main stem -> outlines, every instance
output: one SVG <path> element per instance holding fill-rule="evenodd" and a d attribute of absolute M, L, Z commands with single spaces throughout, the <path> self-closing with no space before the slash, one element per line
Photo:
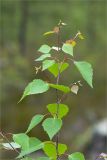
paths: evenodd
<path fill-rule="evenodd" d="M 58 119 L 59 115 L 59 103 L 60 105 L 59 100 L 59 96 L 57 88 L 56 91 L 56 97 L 57 109 L 56 116 Z M 61 160 L 59 158 L 58 148 L 59 138 L 59 132 L 56 137 L 56 148 L 57 160 Z M 60 26 L 59 28 L 59 32 L 58 33 L 57 40 L 58 54 L 60 49 L 60 47 L 59 49 L 60 45 Z M 56 81 L 57 86 L 59 84 L 60 74 L 60 69 L 58 65 L 58 75 Z"/>

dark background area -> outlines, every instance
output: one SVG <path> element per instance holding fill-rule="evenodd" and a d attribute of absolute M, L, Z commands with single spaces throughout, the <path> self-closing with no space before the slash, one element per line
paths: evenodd
<path fill-rule="evenodd" d="M 95 157 L 101 152 L 105 152 L 105 135 L 102 133 L 100 138 L 96 139 L 94 137 L 97 131 L 94 126 L 102 122 L 106 122 L 107 113 L 106 104 L 106 56 L 107 46 L 106 48 L 107 40 L 106 24 L 107 14 L 107 0 L 64 0 L 60 1 L 52 0 L 13 0 L 0 0 L 0 62 L 1 76 L 0 91 L 1 117 L 1 130 L 6 133 L 17 133 L 24 132 L 28 126 L 29 122 L 34 115 L 38 113 L 46 113 L 46 104 L 55 102 L 55 92 L 51 90 L 45 94 L 29 96 L 25 100 L 18 104 L 17 104 L 22 94 L 25 87 L 29 82 L 38 77 L 42 79 L 55 81 L 54 80 L 47 71 L 37 74 L 36 76 L 35 71 L 36 62 L 33 60 L 38 56 L 36 51 L 43 43 L 51 45 L 56 41 L 56 37 L 51 36 L 47 38 L 43 36 L 43 33 L 53 29 L 60 19 L 69 25 L 63 28 L 62 35 L 63 42 L 64 40 L 74 37 L 79 29 L 86 38 L 82 41 L 79 40 L 74 50 L 75 59 L 80 60 L 85 60 L 92 64 L 94 71 L 93 84 L 95 89 L 92 89 L 83 81 L 81 76 L 73 66 L 63 73 L 61 79 L 61 83 L 67 85 L 78 80 L 82 80 L 84 85 L 79 91 L 78 95 L 76 96 L 72 94 L 68 96 L 64 103 L 69 105 L 70 111 L 67 117 L 64 118 L 64 124 L 61 132 L 60 139 L 62 142 L 68 144 L 70 153 L 74 151 L 82 151 L 85 153 L 87 160 L 95 160 Z M 49 137 L 43 132 L 42 127 L 39 126 L 30 132 L 30 135 L 39 137 L 40 139 L 45 140 Z M 6 153 L 2 150 L 4 157 L 2 160 L 8 159 L 10 153 Z M 99 146 L 99 149 L 95 148 Z"/>

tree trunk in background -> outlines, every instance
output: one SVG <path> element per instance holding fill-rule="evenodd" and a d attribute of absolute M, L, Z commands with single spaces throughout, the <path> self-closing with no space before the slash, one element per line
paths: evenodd
<path fill-rule="evenodd" d="M 22 0 L 20 3 L 21 17 L 19 29 L 19 43 L 20 51 L 22 55 L 25 55 L 26 51 L 26 34 L 27 30 L 28 18 L 28 1 Z"/>
<path fill-rule="evenodd" d="M 0 26 L 0 41 L 1 45 L 0 45 L 3 50 L 4 46 L 4 24 L 3 15 L 4 17 L 3 8 L 3 1 L 0 1 L 0 11 L 1 9 L 0 14 L 1 23 Z"/>
<path fill-rule="evenodd" d="M 95 36 L 96 32 L 95 20 L 97 13 L 96 14 L 97 10 L 95 13 L 95 7 L 97 9 L 96 5 L 96 1 L 90 2 L 92 1 L 88 1 L 87 4 L 87 8 L 88 6 L 87 11 L 88 12 L 87 16 L 88 14 L 87 21 L 88 19 L 87 24 L 87 33 L 88 33 L 87 46 L 92 50 L 93 50 L 95 46 L 94 42 L 93 44 L 94 41 L 95 43 L 96 38 L 96 34 Z M 91 41 L 93 40 L 93 42 Z"/>

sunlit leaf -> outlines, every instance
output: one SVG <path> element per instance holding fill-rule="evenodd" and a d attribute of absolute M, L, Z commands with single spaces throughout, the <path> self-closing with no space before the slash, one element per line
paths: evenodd
<path fill-rule="evenodd" d="M 83 61 L 77 61 L 79 62 L 75 61 L 74 60 L 74 64 L 75 64 L 77 68 L 80 72 L 85 81 L 93 88 L 92 82 L 93 74 L 93 70 L 91 64 L 87 62 Z"/>
<path fill-rule="evenodd" d="M 64 43 L 62 47 L 63 52 L 64 52 L 68 54 L 73 56 L 73 46 L 71 44 L 65 43 Z"/>
<path fill-rule="evenodd" d="M 43 62 L 42 69 L 43 71 L 52 66 L 55 62 L 55 60 L 44 60 Z"/>
<path fill-rule="evenodd" d="M 70 88 L 64 85 L 60 85 L 52 84 L 49 83 L 49 86 L 53 88 L 61 91 L 65 93 L 66 93 L 70 92 Z"/>
<path fill-rule="evenodd" d="M 74 84 L 73 86 L 72 84 L 71 91 L 75 94 L 77 94 L 79 89 L 78 85 Z"/>
<path fill-rule="evenodd" d="M 62 118 L 63 117 L 67 114 L 69 110 L 68 106 L 64 104 L 59 104 L 59 105 L 55 103 L 53 104 L 48 104 L 47 107 L 49 112 L 55 117 L 57 113 L 57 106 L 58 108 L 58 118 Z"/>
<path fill-rule="evenodd" d="M 42 53 L 49 53 L 51 49 L 51 47 L 45 44 L 41 46 L 38 51 Z"/>
<path fill-rule="evenodd" d="M 55 33 L 54 31 L 48 31 L 47 33 L 46 31 L 43 35 L 45 36 Z"/>
<path fill-rule="evenodd" d="M 42 125 L 44 129 L 48 135 L 51 140 L 55 134 L 59 131 L 62 125 L 62 121 L 60 119 L 54 118 L 48 118 L 46 119 L 45 119 Z"/>
<path fill-rule="evenodd" d="M 56 157 L 56 150 L 55 143 L 54 143 L 50 141 L 46 142 L 44 144 L 43 150 L 46 155 L 51 158 L 55 159 Z"/>
<path fill-rule="evenodd" d="M 73 153 L 70 155 L 68 157 L 69 160 L 85 160 L 84 155 L 83 154 L 79 152 L 74 152 L 76 153 Z"/>
<path fill-rule="evenodd" d="M 24 98 L 29 95 L 35 94 L 39 94 L 45 92 L 49 89 L 49 87 L 48 83 L 47 83 L 40 79 L 36 79 L 34 80 L 28 84 L 24 91 L 24 92 L 19 102 Z"/>
<path fill-rule="evenodd" d="M 37 125 L 43 120 L 44 116 L 45 115 L 35 115 L 32 119 L 28 128 L 26 132 L 27 133 L 33 128 Z"/>
<path fill-rule="evenodd" d="M 48 141 L 46 142 L 45 143 L 43 149 L 46 155 L 50 157 L 51 158 L 56 159 L 57 155 L 56 150 L 56 146 L 54 142 Z M 59 142 L 58 147 L 58 152 L 59 156 L 63 154 L 64 154 L 67 149 L 67 146 L 64 144 L 60 144 Z"/>
<path fill-rule="evenodd" d="M 51 57 L 51 55 L 49 54 L 44 54 L 39 57 L 40 58 L 35 59 L 35 61 L 41 61 L 47 58 Z"/>
<path fill-rule="evenodd" d="M 13 134 L 13 138 L 14 142 L 20 145 L 22 149 L 23 150 L 27 150 L 29 147 L 29 138 L 26 134 L 22 133 L 18 134 Z"/>
<path fill-rule="evenodd" d="M 67 63 L 62 63 L 64 64 L 60 63 L 55 63 L 55 64 L 48 68 L 49 72 L 51 72 L 56 78 L 58 75 L 60 69 L 60 73 L 61 73 L 68 68 L 69 64 Z"/>
<path fill-rule="evenodd" d="M 14 142 L 9 142 L 11 143 L 2 143 L 3 148 L 8 150 L 12 150 L 17 149 L 22 147 L 18 144 Z M 13 145 L 13 149 L 12 147 Z"/>

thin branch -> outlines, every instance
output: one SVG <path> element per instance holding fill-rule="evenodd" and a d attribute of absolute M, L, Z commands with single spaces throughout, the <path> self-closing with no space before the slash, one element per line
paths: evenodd
<path fill-rule="evenodd" d="M 57 103 L 56 101 L 57 105 L 57 111 L 56 116 L 58 119 L 59 111 L 59 96 L 57 88 L 56 91 L 56 99 Z M 58 148 L 59 138 L 59 132 L 56 137 L 56 148 L 57 160 L 61 160 L 59 158 Z M 57 40 L 58 45 L 57 43 L 58 47 L 58 54 L 60 50 L 59 47 L 60 49 L 60 27 L 59 25 L 59 30 Z M 60 69 L 58 65 L 58 75 L 56 81 L 57 86 L 59 84 L 60 74 Z"/>
<path fill-rule="evenodd" d="M 13 150 L 19 154 L 20 152 L 12 146 L 12 145 L 6 136 L 1 132 L 0 133 L 0 134 L 9 144 Z"/>

